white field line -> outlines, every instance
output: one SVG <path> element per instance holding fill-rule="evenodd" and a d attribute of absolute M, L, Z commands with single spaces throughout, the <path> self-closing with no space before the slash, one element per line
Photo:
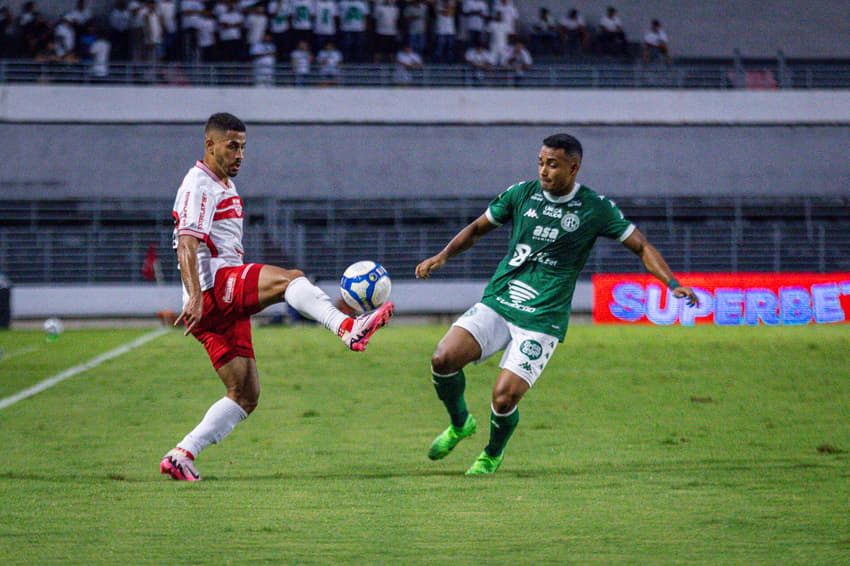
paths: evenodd
<path fill-rule="evenodd" d="M 30 387 L 14 395 L 0 399 L 0 410 L 10 406 L 22 400 L 33 396 L 69 378 L 93 368 L 111 359 L 126 353 L 168 332 L 168 327 L 159 328 L 136 339 L 78 365 L 65 370 Z"/>

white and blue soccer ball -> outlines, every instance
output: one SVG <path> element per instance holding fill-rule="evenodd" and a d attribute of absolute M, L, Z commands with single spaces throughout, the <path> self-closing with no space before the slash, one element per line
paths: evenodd
<path fill-rule="evenodd" d="M 378 263 L 366 260 L 354 263 L 344 270 L 340 283 L 340 289 L 342 297 L 346 304 L 359 313 L 369 312 L 379 307 L 389 298 L 391 290 L 391 279 L 386 269 Z"/>

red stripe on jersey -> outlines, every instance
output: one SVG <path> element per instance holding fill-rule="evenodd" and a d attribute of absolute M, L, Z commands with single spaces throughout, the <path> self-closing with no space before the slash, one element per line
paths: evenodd
<path fill-rule="evenodd" d="M 241 207 L 236 208 L 232 208 L 224 211 L 218 212 L 217 211 L 213 218 L 214 221 L 233 218 L 242 218 L 243 216 Z"/>
<path fill-rule="evenodd" d="M 229 207 L 238 205 L 241 206 L 244 204 L 241 198 L 237 196 L 235 196 L 223 200 L 217 205 L 216 210 L 222 210 Z"/>
<path fill-rule="evenodd" d="M 232 218 L 243 218 L 244 212 L 243 201 L 237 196 L 223 200 L 220 204 L 218 204 L 213 220 L 218 220 Z"/>

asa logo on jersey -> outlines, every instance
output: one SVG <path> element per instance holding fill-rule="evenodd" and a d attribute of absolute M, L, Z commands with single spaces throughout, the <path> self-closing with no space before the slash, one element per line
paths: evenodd
<path fill-rule="evenodd" d="M 547 242 L 554 242 L 557 238 L 560 233 L 559 229 L 554 227 L 538 225 L 534 229 L 532 233 L 533 239 L 537 240 L 541 240 Z"/>

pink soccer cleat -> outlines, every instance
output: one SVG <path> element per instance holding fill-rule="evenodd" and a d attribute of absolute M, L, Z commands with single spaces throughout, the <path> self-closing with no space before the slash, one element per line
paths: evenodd
<path fill-rule="evenodd" d="M 394 306 L 392 302 L 387 302 L 372 312 L 355 317 L 351 331 L 342 336 L 342 340 L 351 350 L 358 351 L 364 351 L 371 337 L 377 330 L 386 325 L 393 314 Z"/>
<path fill-rule="evenodd" d="M 183 449 L 178 447 L 169 451 L 163 458 L 160 463 L 160 473 L 170 475 L 173 479 L 183 481 L 198 481 L 202 479 L 194 466 L 192 454 Z"/>

